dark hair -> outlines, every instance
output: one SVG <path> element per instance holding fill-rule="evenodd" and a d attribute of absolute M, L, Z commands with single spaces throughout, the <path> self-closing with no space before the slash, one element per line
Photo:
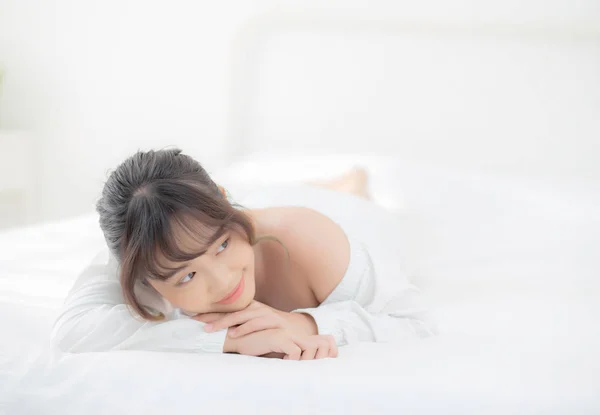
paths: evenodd
<path fill-rule="evenodd" d="M 96 207 L 100 217 L 100 225 L 109 248 L 120 262 L 120 282 L 125 300 L 140 316 L 148 320 L 157 320 L 161 318 L 152 314 L 138 302 L 134 290 L 137 281 L 144 282 L 148 279 L 164 279 L 164 275 L 179 269 L 159 263 L 162 258 L 174 263 L 188 261 L 202 254 L 208 246 L 230 229 L 245 234 L 250 244 L 256 244 L 254 227 L 248 216 L 229 202 L 201 165 L 195 160 L 178 149 L 157 150 L 159 151 L 138 152 L 123 162 L 109 176 Z M 194 247 L 185 247 L 175 236 L 174 227 L 184 231 L 194 240 Z"/>

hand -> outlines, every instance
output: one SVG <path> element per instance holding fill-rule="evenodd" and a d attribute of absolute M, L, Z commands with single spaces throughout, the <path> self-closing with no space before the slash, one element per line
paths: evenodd
<path fill-rule="evenodd" d="M 279 329 L 269 329 L 249 334 L 235 339 L 227 338 L 224 345 L 224 352 L 232 352 L 250 356 L 258 356 L 281 357 L 288 360 L 311 360 L 329 357 L 335 358 L 338 354 L 338 350 L 334 338 L 327 335 L 318 335 L 302 337 L 297 337 L 285 330 Z"/>
<path fill-rule="evenodd" d="M 199 315 L 192 318 L 207 323 L 204 329 L 208 332 L 218 331 L 223 329 L 228 328 L 228 336 L 234 338 L 243 336 L 259 331 L 271 329 L 284 329 L 295 335 L 302 336 L 307 336 L 319 334 L 314 320 L 310 315 L 301 313 L 288 313 L 275 309 L 257 301 L 253 301 L 248 307 L 241 311 L 230 313 L 210 313 Z"/>
<path fill-rule="evenodd" d="M 338 349 L 334 337 L 330 335 L 314 335 L 301 339 L 298 343 L 302 350 L 302 354 L 300 360 L 313 360 L 325 358 L 336 358 L 338 355 Z"/>

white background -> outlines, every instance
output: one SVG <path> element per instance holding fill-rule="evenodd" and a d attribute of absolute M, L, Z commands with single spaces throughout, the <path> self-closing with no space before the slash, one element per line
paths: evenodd
<path fill-rule="evenodd" d="M 27 131 L 35 148 L 24 161 L 32 171 L 35 219 L 55 219 L 92 210 L 108 170 L 135 150 L 177 145 L 198 158 L 211 171 L 235 156 L 260 147 L 290 149 L 339 148 L 341 143 L 364 150 L 364 139 L 373 140 L 377 149 L 404 154 L 408 159 L 531 175 L 600 181 L 600 1 L 431 1 L 413 2 L 360 0 L 278 1 L 153 1 L 131 0 L 82 1 L 52 0 L 0 0 L 0 65 L 6 73 L 0 104 L 0 128 Z"/>

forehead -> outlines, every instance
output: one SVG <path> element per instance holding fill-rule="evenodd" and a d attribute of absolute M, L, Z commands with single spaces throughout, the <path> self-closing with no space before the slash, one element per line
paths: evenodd
<path fill-rule="evenodd" d="M 182 221 L 180 220 L 174 220 L 171 225 L 170 229 L 171 237 L 180 249 L 186 251 L 190 249 L 195 250 L 202 247 L 207 248 L 222 232 L 222 226 L 211 226 L 192 219 Z"/>

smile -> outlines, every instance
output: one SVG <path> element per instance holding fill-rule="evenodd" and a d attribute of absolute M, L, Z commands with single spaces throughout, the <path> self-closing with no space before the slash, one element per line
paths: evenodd
<path fill-rule="evenodd" d="M 244 279 L 244 275 L 242 275 L 242 277 L 240 281 L 232 291 L 228 294 L 224 298 L 217 302 L 217 304 L 224 304 L 222 305 L 230 304 L 234 302 L 241 296 L 244 291 L 245 285 Z"/>

